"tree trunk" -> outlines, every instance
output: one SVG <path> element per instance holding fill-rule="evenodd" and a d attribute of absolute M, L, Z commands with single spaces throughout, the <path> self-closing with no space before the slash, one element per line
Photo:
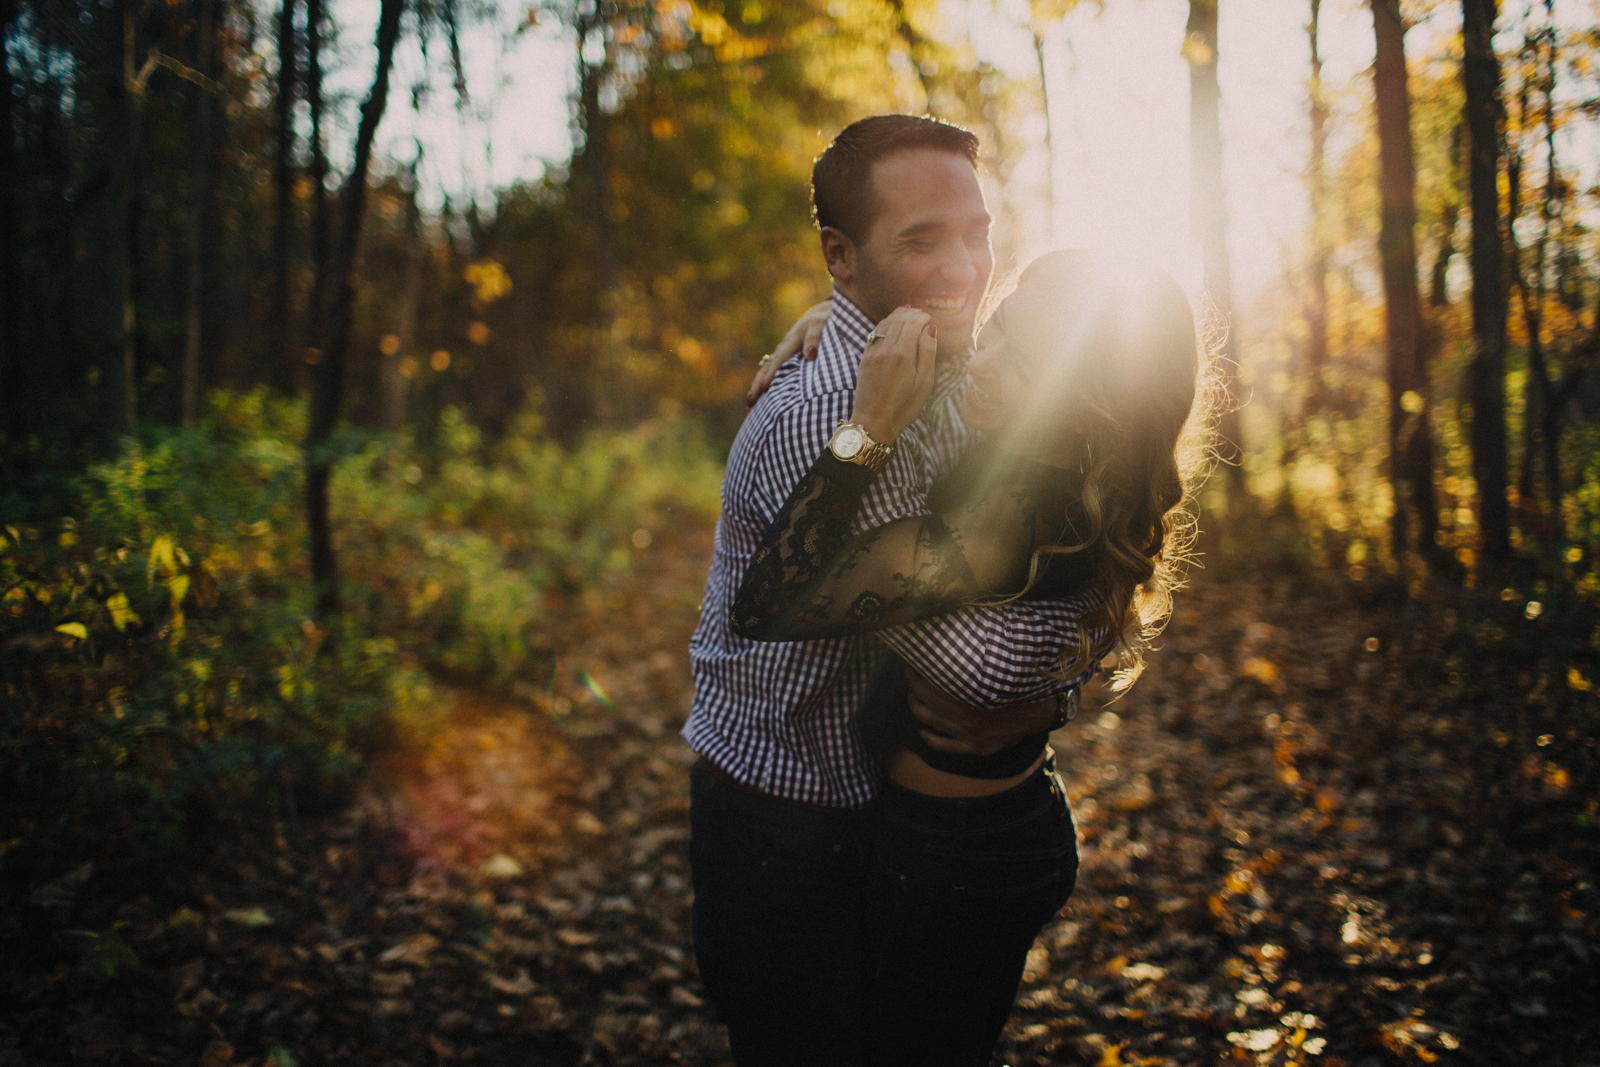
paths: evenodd
<path fill-rule="evenodd" d="M 331 237 L 330 215 L 327 192 L 328 165 L 323 127 L 324 107 L 322 56 L 325 0 L 306 0 L 306 90 L 311 127 L 310 132 L 312 199 L 310 222 L 313 281 L 307 304 L 305 332 L 305 352 L 291 363 L 298 384 L 310 361 L 319 358 L 317 346 L 321 340 L 319 316 L 325 302 L 328 280 L 327 271 Z"/>
<path fill-rule="evenodd" d="M 1243 457 L 1235 333 L 1232 322 L 1231 279 L 1226 236 L 1227 218 L 1223 180 L 1217 42 L 1218 0 L 1191 0 L 1183 54 L 1190 68 L 1191 224 L 1202 249 L 1203 287 L 1226 329 L 1221 366 L 1226 393 L 1224 410 L 1219 421 L 1219 456 L 1226 465 L 1230 505 L 1241 504 L 1247 491 Z"/>
<path fill-rule="evenodd" d="M 209 191 L 208 178 L 212 119 L 215 103 L 208 88 L 196 83 L 191 90 L 196 111 L 193 135 L 187 252 L 186 333 L 182 374 L 181 407 L 182 423 L 191 427 L 197 419 L 201 372 L 202 308 L 205 240 Z M 209 78 L 214 72 L 217 0 L 196 0 L 199 11 L 195 70 Z"/>
<path fill-rule="evenodd" d="M 1319 47 L 1320 12 L 1321 0 L 1310 0 L 1310 21 L 1308 25 L 1311 64 L 1310 103 L 1309 111 L 1311 140 L 1308 174 L 1311 206 L 1313 249 L 1309 281 L 1310 297 L 1306 315 L 1308 331 L 1307 346 L 1309 387 L 1306 402 L 1309 414 L 1321 414 L 1325 406 L 1325 377 L 1328 360 L 1328 303 L 1327 280 L 1330 255 L 1328 241 L 1326 157 L 1328 110 L 1321 79 L 1322 63 Z"/>
<path fill-rule="evenodd" d="M 19 376 L 13 369 L 18 361 L 20 328 L 19 317 L 20 303 L 18 294 L 22 251 L 18 238 L 16 191 L 17 185 L 13 83 L 9 66 L 9 41 L 17 13 L 17 0 L 0 0 L 0 398 L 0 436 L 9 437 L 17 424 Z"/>
<path fill-rule="evenodd" d="M 1054 230 L 1056 206 L 1054 154 L 1048 79 L 1045 58 L 1045 36 L 1038 27 L 1030 26 L 1031 34 L 1040 82 L 1040 94 L 1044 126 L 1044 144 L 1046 156 L 1046 197 L 1047 219 L 1045 237 L 1047 247 L 1054 247 Z"/>
<path fill-rule="evenodd" d="M 401 373 L 401 361 L 410 356 L 414 348 L 418 305 L 420 299 L 426 250 L 421 227 L 421 215 L 418 203 L 418 173 L 422 156 L 422 147 L 419 139 L 416 156 L 410 167 L 410 186 L 406 220 L 407 263 L 393 353 L 385 353 L 382 368 L 382 384 L 384 425 L 391 434 L 397 435 L 403 430 L 406 405 L 407 377 Z"/>
<path fill-rule="evenodd" d="M 1559 171 L 1557 161 L 1554 93 L 1557 79 L 1559 34 L 1555 19 L 1552 0 L 1544 0 L 1548 22 L 1546 79 L 1544 86 L 1546 108 L 1545 115 L 1545 131 L 1547 169 L 1542 210 L 1542 226 L 1537 255 L 1538 271 L 1535 303 L 1542 311 L 1546 293 L 1545 260 L 1552 222 L 1561 196 Z M 1549 544 L 1553 553 L 1559 551 L 1565 537 L 1560 441 L 1559 412 L 1552 400 L 1551 376 L 1544 365 L 1540 332 L 1536 330 L 1529 334 L 1533 342 L 1541 345 L 1540 375 L 1542 383 L 1541 436 L 1543 441 L 1547 499 L 1552 536 Z"/>
<path fill-rule="evenodd" d="M 1279 511 L 1293 516 L 1295 508 L 1291 473 L 1298 454 L 1299 439 L 1309 418 L 1321 414 L 1325 406 L 1325 376 L 1328 357 L 1327 282 L 1329 256 L 1326 237 L 1326 152 L 1328 112 L 1322 90 L 1320 44 L 1320 0 L 1310 0 L 1310 19 L 1306 27 L 1309 41 L 1311 75 L 1308 88 L 1309 98 L 1310 147 L 1307 170 L 1307 190 L 1311 216 L 1312 251 L 1307 273 L 1307 290 L 1304 312 L 1307 333 L 1304 350 L 1304 387 L 1289 392 L 1283 426 L 1280 465 L 1283 477 Z"/>
<path fill-rule="evenodd" d="M 123 136 L 121 225 L 124 233 L 121 254 L 120 332 L 121 374 L 125 425 L 131 432 L 136 426 L 138 409 L 137 382 L 137 327 L 136 304 L 142 223 L 141 176 L 141 152 L 144 87 L 135 61 L 136 27 L 134 0 L 124 0 L 124 19 L 123 82 L 125 109 Z"/>
<path fill-rule="evenodd" d="M 904 0 L 888 0 L 894 19 L 896 32 L 906 46 L 908 58 L 919 87 L 923 93 L 924 111 L 930 114 L 934 114 L 934 104 L 927 78 L 922 71 L 917 53 L 922 49 L 925 40 L 910 23 Z"/>
<path fill-rule="evenodd" d="M 1459 221 L 1460 205 L 1458 197 L 1444 206 L 1439 246 L 1432 265 L 1429 305 L 1436 309 L 1447 308 L 1449 304 L 1448 273 L 1450 263 L 1455 253 L 1455 234 Z M 1451 145 L 1452 179 L 1459 195 L 1460 164 L 1463 145 L 1463 128 L 1459 122 L 1453 131 Z"/>
<path fill-rule="evenodd" d="M 617 362 L 614 346 L 616 311 L 617 265 L 612 222 L 612 183 L 608 119 L 600 103 L 600 87 L 609 69 L 609 59 L 597 64 L 591 62 L 583 55 L 585 43 L 592 33 L 603 33 L 605 26 L 604 0 L 598 0 L 594 16 L 578 20 L 579 78 L 580 108 L 584 138 L 583 152 L 592 187 L 590 205 L 596 256 L 598 359 L 599 373 L 595 377 L 594 409 L 607 421 L 613 420 L 618 412 L 613 374 Z"/>
<path fill-rule="evenodd" d="M 1463 78 L 1467 127 L 1470 140 L 1469 182 L 1472 219 L 1471 264 L 1473 277 L 1472 308 L 1474 346 L 1467 392 L 1473 409 L 1469 437 L 1479 510 L 1480 551 L 1486 575 L 1498 575 L 1510 559 L 1509 510 L 1506 491 L 1508 470 L 1504 389 L 1507 306 L 1498 186 L 1501 100 L 1499 63 L 1491 44 L 1498 0 L 1463 0 Z"/>
<path fill-rule="evenodd" d="M 371 92 L 361 109 L 351 171 L 343 190 L 338 238 L 328 265 L 328 296 L 324 312 L 318 316 L 321 357 L 313 368 L 309 428 L 307 436 L 307 504 L 312 568 L 319 617 L 326 620 L 339 612 L 336 560 L 331 538 L 328 490 L 332 461 L 328 446 L 341 409 L 345 382 L 345 365 L 355 297 L 355 264 L 365 207 L 367 179 L 374 135 L 385 110 L 394 50 L 399 36 L 404 0 L 382 0 L 377 35 L 377 60 Z"/>
<path fill-rule="evenodd" d="M 1428 408 L 1428 386 L 1423 359 L 1423 323 L 1415 254 L 1415 173 L 1402 20 L 1398 0 L 1372 0 L 1376 45 L 1374 81 L 1379 136 L 1381 223 L 1379 244 L 1385 299 L 1390 430 L 1391 481 L 1395 500 L 1391 520 L 1391 541 L 1394 558 L 1403 565 L 1408 548 L 1413 548 L 1437 568 L 1441 554 L 1436 542 L 1437 510 L 1433 480 L 1433 447 Z"/>
<path fill-rule="evenodd" d="M 1554 96 L 1556 61 L 1556 33 L 1553 21 L 1547 33 L 1530 34 L 1524 49 L 1524 73 L 1519 99 L 1519 129 L 1525 133 L 1539 122 L 1532 111 L 1533 80 L 1538 75 L 1543 96 L 1547 171 L 1540 215 L 1541 227 L 1525 271 L 1515 227 L 1521 213 L 1523 156 L 1521 143 L 1506 146 L 1509 192 L 1507 239 L 1526 335 L 1527 368 L 1523 422 L 1523 456 L 1518 481 L 1518 500 L 1525 537 L 1536 537 L 1554 555 L 1563 539 L 1559 431 L 1552 398 L 1553 386 L 1542 335 L 1548 246 L 1559 183 L 1554 127 Z M 1541 464 L 1545 469 L 1545 493 L 1543 514 L 1539 497 L 1537 473 Z M 1542 77 L 1538 73 L 1542 49 L 1549 49 Z"/>
<path fill-rule="evenodd" d="M 297 375 L 294 368 L 297 361 L 290 349 L 292 330 L 290 286 L 290 248 L 293 222 L 294 142 L 294 106 L 296 95 L 298 52 L 294 22 L 297 0 L 282 0 L 277 22 L 278 73 L 274 106 L 275 138 L 275 195 L 272 247 L 270 313 L 266 376 L 268 382 L 285 393 L 293 392 Z"/>

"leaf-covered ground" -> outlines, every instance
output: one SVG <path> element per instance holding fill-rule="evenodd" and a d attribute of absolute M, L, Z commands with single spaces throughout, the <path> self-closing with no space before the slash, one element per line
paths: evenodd
<path fill-rule="evenodd" d="M 1416 1063 L 1600 1065 L 1595 708 L 1586 667 L 1548 659 L 1562 634 L 1517 603 L 1468 628 L 1444 608 L 1356 600 L 1360 591 L 1302 569 L 1254 566 L 1239 545 L 1197 576 L 1145 678 L 1109 710 L 1097 699 L 1055 740 L 1082 834 L 1082 872 L 1073 900 L 1041 938 L 999 1060 L 1008 1064 Z M 171 855 L 90 864 L 6 881 L 0 967 L 0 1064 L 665 1064 L 727 1064 L 727 1045 L 695 976 L 690 943 L 686 749 L 677 735 L 690 699 L 686 653 L 710 546 L 703 532 L 649 553 L 637 571 L 559 621 L 561 655 L 546 689 L 510 701 L 454 690 L 445 729 L 387 756 L 353 804 Z"/>

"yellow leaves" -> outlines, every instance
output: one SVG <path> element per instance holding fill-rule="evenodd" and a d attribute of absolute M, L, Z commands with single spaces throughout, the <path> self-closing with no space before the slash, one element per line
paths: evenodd
<path fill-rule="evenodd" d="M 568 927 L 558 931 L 556 936 L 564 944 L 570 947 L 584 947 L 592 945 L 598 942 L 599 938 L 597 934 Z"/>
<path fill-rule="evenodd" d="M 1297 747 L 1292 739 L 1286 737 L 1280 740 L 1275 749 L 1274 760 L 1278 768 L 1277 774 L 1280 780 L 1285 784 L 1296 787 L 1302 781 L 1301 776 L 1295 764 L 1295 753 Z"/>
<path fill-rule="evenodd" d="M 1230 873 L 1224 880 L 1224 887 L 1230 894 L 1241 895 L 1249 892 L 1255 883 L 1254 873 L 1243 870 L 1237 870 Z"/>
<path fill-rule="evenodd" d="M 87 628 L 80 622 L 67 622 L 59 625 L 55 628 L 56 632 L 81 640 L 86 640 L 88 636 Z"/>
<path fill-rule="evenodd" d="M 1403 411 L 1409 414 L 1420 414 L 1426 406 L 1424 398 L 1414 390 L 1405 390 L 1400 399 L 1400 405 Z"/>
<path fill-rule="evenodd" d="M 110 615 L 113 626 L 119 631 L 125 630 L 129 624 L 136 624 L 141 620 L 131 609 L 126 595 L 118 591 L 106 600 L 106 607 Z"/>
<path fill-rule="evenodd" d="M 481 871 L 484 877 L 495 880 L 501 880 L 518 878 L 525 873 L 525 869 L 515 858 L 505 853 L 500 853 L 491 857 L 482 864 Z"/>
<path fill-rule="evenodd" d="M 730 32 L 727 22 L 719 14 L 705 10 L 697 5 L 692 9 L 688 19 L 690 27 L 707 44 L 715 48 L 723 42 Z"/>
<path fill-rule="evenodd" d="M 711 350 L 700 341 L 692 337 L 684 337 L 676 344 L 676 354 L 683 363 L 703 374 L 712 374 L 715 369 L 715 358 Z"/>
<path fill-rule="evenodd" d="M 178 571 L 180 562 L 185 567 L 189 562 L 187 554 L 180 548 L 176 546 L 169 535 L 163 534 L 157 536 L 151 544 L 147 566 L 147 582 L 152 584 L 158 572 L 164 575 Z"/>
<path fill-rule="evenodd" d="M 512 281 L 502 265 L 493 259 L 485 259 L 469 265 L 464 269 L 463 278 L 475 289 L 475 298 L 478 303 L 486 306 L 510 294 L 512 290 Z"/>
<path fill-rule="evenodd" d="M 1095 1067 L 1123 1067 L 1124 1062 L 1120 1054 L 1123 1046 L 1119 1043 L 1105 1047 Z"/>
<path fill-rule="evenodd" d="M 1268 964 L 1285 959 L 1288 954 L 1286 950 L 1277 944 L 1265 943 L 1259 946 L 1250 946 L 1245 948 L 1244 952 L 1253 958 L 1259 963 Z"/>
<path fill-rule="evenodd" d="M 1241 665 L 1240 669 L 1242 674 L 1270 688 L 1276 688 L 1279 683 L 1279 672 L 1277 667 L 1271 660 L 1258 656 L 1253 656 L 1246 659 Z"/>
<path fill-rule="evenodd" d="M 1228 1041 L 1239 1048 L 1257 1052 L 1263 1052 L 1273 1049 L 1281 1039 L 1278 1031 L 1269 1029 L 1231 1032 L 1226 1035 Z"/>
<path fill-rule="evenodd" d="M 1081 0 L 1030 0 L 1030 22 L 1034 32 L 1041 36 L 1048 28 L 1062 20 L 1070 11 L 1079 6 Z"/>
<path fill-rule="evenodd" d="M 1588 679 L 1575 667 L 1569 667 L 1567 674 L 1567 684 L 1570 689 L 1582 692 L 1587 692 L 1593 690 L 1593 682 Z"/>
<path fill-rule="evenodd" d="M 1216 54 L 1214 47 L 1200 31 L 1194 31 L 1187 35 L 1180 49 L 1180 56 L 1192 66 L 1208 66 L 1215 62 Z"/>
<path fill-rule="evenodd" d="M 1441 1058 L 1432 1046 L 1447 1050 L 1459 1047 L 1459 1041 L 1453 1034 L 1441 1031 L 1418 1018 L 1412 1017 L 1385 1024 L 1380 1031 L 1379 1038 L 1384 1047 L 1404 1062 L 1417 1061 L 1424 1063 L 1435 1063 Z"/>
<path fill-rule="evenodd" d="M 262 907 L 230 909 L 224 912 L 224 918 L 248 927 L 258 928 L 272 925 L 274 921 L 270 914 Z"/>

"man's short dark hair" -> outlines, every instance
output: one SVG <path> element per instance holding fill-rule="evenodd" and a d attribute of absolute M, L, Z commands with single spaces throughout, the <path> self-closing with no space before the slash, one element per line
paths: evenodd
<path fill-rule="evenodd" d="M 966 129 L 929 117 L 894 114 L 863 118 L 845 128 L 815 161 L 812 174 L 814 216 L 819 227 L 834 227 L 858 244 L 866 238 L 876 211 L 869 180 L 872 164 L 891 154 L 903 150 L 929 148 L 957 154 L 977 167 L 979 148 L 978 138 Z"/>

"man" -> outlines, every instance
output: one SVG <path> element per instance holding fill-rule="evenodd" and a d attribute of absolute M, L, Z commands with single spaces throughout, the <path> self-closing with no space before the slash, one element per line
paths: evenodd
<path fill-rule="evenodd" d="M 885 645 L 949 695 L 940 729 L 971 746 L 1050 728 L 1056 715 L 1051 680 L 1039 674 L 1075 631 L 1068 607 L 1038 601 L 975 609 L 867 638 L 764 644 L 740 639 L 729 630 L 728 611 L 759 537 L 823 448 L 879 458 L 849 419 L 858 360 L 882 319 L 901 304 L 928 314 L 939 338 L 939 378 L 923 415 L 894 444 L 857 521 L 865 528 L 922 513 L 933 480 L 952 466 L 968 440 L 954 407 L 978 307 L 991 277 L 990 222 L 976 173 L 977 141 L 971 134 L 933 119 L 881 115 L 852 124 L 818 159 L 812 176 L 823 254 L 835 283 L 833 315 L 822 334 L 817 360 L 787 365 L 751 411 L 730 453 L 702 619 L 690 645 L 697 695 L 684 735 L 702 758 L 692 773 L 691 848 L 695 888 L 694 935 L 701 976 L 728 1029 L 739 1065 L 859 1065 L 862 1061 L 862 903 L 866 883 L 865 818 L 876 783 L 874 762 L 851 723 Z"/>

